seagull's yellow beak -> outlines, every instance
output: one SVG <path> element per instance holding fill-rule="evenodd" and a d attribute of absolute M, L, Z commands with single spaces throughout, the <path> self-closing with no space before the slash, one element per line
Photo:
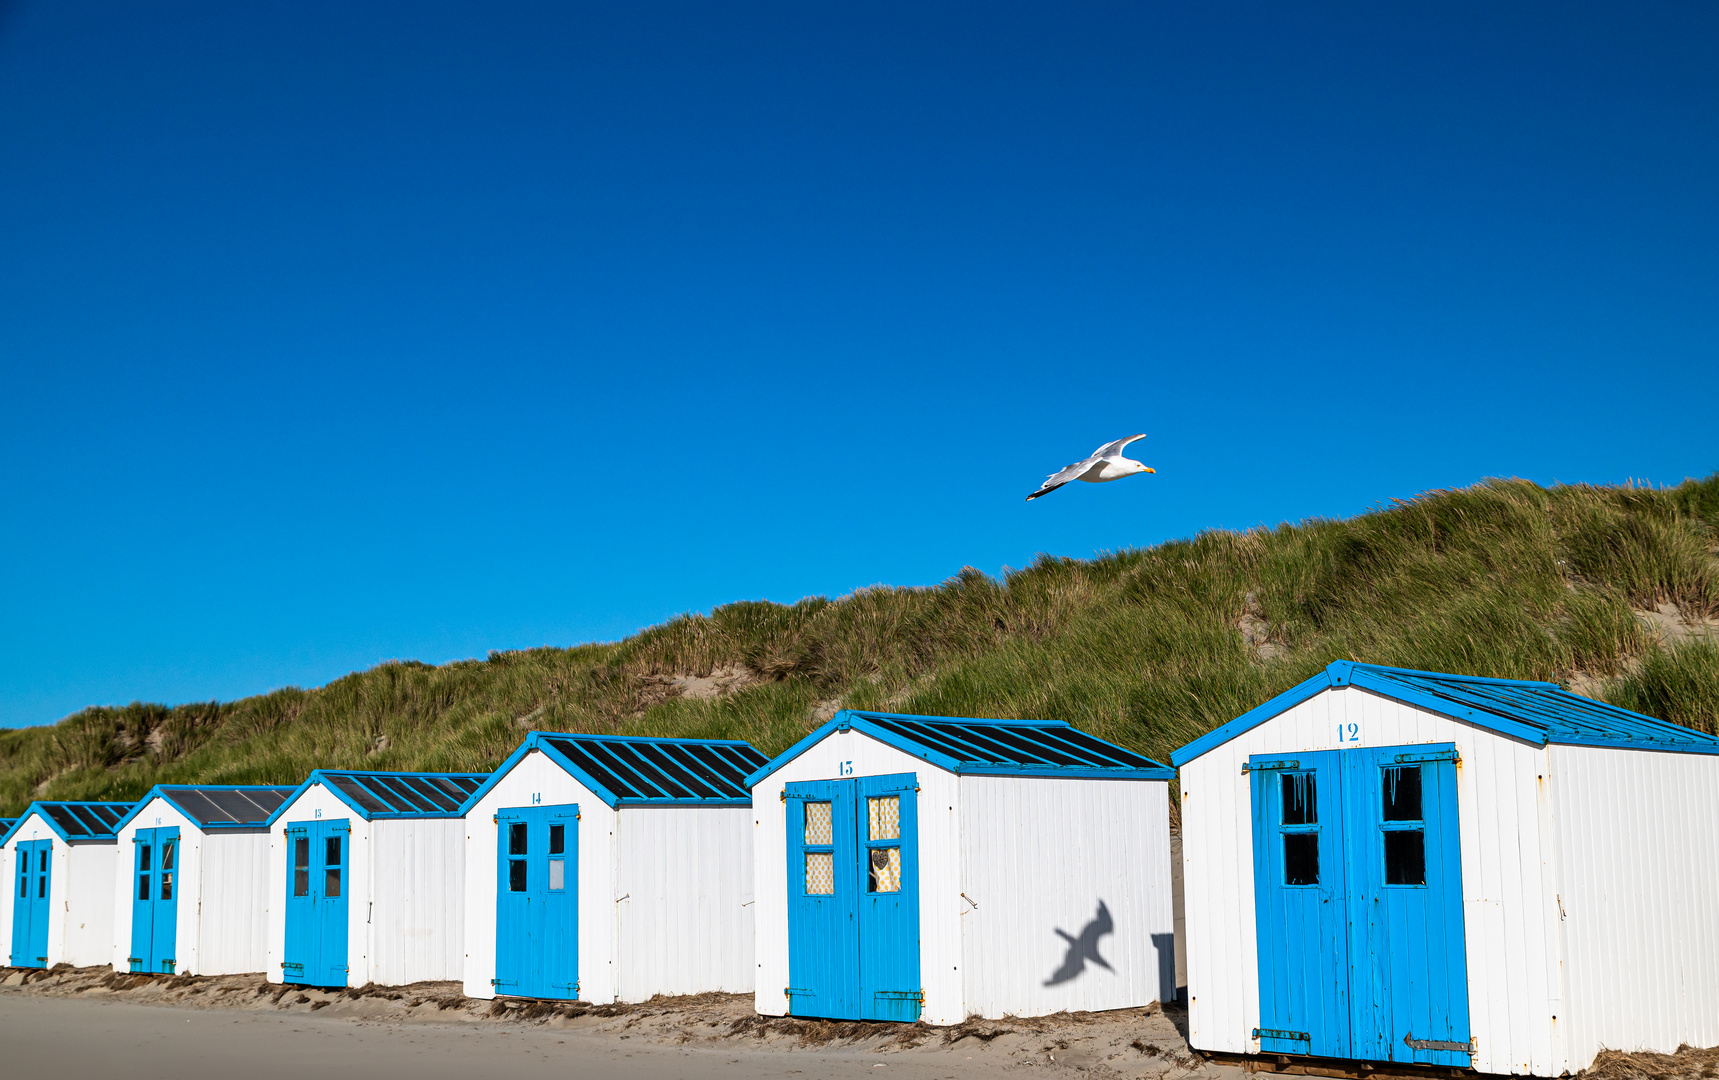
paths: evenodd
<path fill-rule="evenodd" d="M 1144 471 L 1148 473 L 1155 473 L 1155 469 L 1151 467 L 1145 467 Z"/>

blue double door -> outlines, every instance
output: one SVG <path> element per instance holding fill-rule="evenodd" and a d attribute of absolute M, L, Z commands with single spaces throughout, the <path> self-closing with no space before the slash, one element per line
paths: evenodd
<path fill-rule="evenodd" d="M 849 1019 L 915 1021 L 923 1006 L 918 913 L 917 784 L 915 774 L 895 774 L 829 781 L 791 782 L 785 786 L 788 865 L 789 1009 L 794 1015 Z"/>
<path fill-rule="evenodd" d="M 1250 759 L 1260 991 L 1260 1028 L 1255 1031 L 1262 1052 L 1461 1067 L 1470 1066 L 1470 1036 L 1454 745 L 1440 744 L 1259 756 Z"/>
<path fill-rule="evenodd" d="M 496 815 L 497 837 L 496 969 L 492 983 L 498 995 L 567 1000 L 579 998 L 577 852 L 579 809 L 575 803 L 501 809 Z"/>
<path fill-rule="evenodd" d="M 132 972 L 173 974 L 176 969 L 176 941 L 180 851 L 178 827 L 138 828 L 134 838 L 134 866 L 132 878 L 132 914 L 129 965 Z"/>
<path fill-rule="evenodd" d="M 16 879 L 13 883 L 13 919 L 10 958 L 13 967 L 46 967 L 52 871 L 52 840 L 19 841 L 15 846 Z"/>
<path fill-rule="evenodd" d="M 285 936 L 282 966 L 284 982 L 337 987 L 348 985 L 348 955 L 351 828 L 349 818 L 290 822 L 286 830 L 288 864 L 285 907 Z"/>

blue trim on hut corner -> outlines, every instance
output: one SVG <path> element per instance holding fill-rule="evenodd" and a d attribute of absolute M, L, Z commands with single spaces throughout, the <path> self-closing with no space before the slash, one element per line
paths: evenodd
<path fill-rule="evenodd" d="M 679 798 L 630 796 L 617 793 L 551 745 L 544 745 L 549 740 L 564 740 L 579 743 L 661 746 L 711 746 L 727 748 L 742 748 L 760 757 L 764 756 L 754 746 L 742 740 L 697 739 L 665 737 L 623 736 L 545 731 L 531 731 L 519 746 L 460 807 L 461 815 L 469 813 L 515 766 L 532 752 L 540 752 L 574 778 L 611 809 L 627 806 L 751 806 L 750 796 Z M 661 773 L 661 768 L 647 761 L 647 765 L 656 773 Z"/>
<path fill-rule="evenodd" d="M 268 784 L 244 785 L 158 784 L 151 788 L 115 827 L 116 834 L 121 831 L 156 797 L 160 797 L 202 832 L 229 830 L 267 828 L 270 818 L 247 822 L 226 822 L 206 823 L 170 797 L 173 790 L 202 791 L 230 791 L 285 790 L 289 792 L 287 801 L 297 796 L 302 787 L 289 784 L 272 785 Z"/>
<path fill-rule="evenodd" d="M 1046 778 L 1172 780 L 1175 771 L 1153 760 L 1083 732 L 1085 737 L 1151 762 L 1151 767 L 1058 766 L 1039 763 L 971 760 L 958 758 L 883 727 L 870 719 L 938 725 L 945 742 L 965 742 L 958 733 L 963 726 L 1080 731 L 1064 721 L 1006 720 L 843 710 L 744 780 L 749 790 L 834 732 L 856 730 L 945 771 L 959 775 L 981 775 Z"/>
<path fill-rule="evenodd" d="M 381 776 L 405 778 L 487 778 L 488 774 L 461 772 L 394 772 L 379 770 L 318 769 L 313 771 L 265 822 L 265 827 L 272 827 L 313 785 L 320 784 L 365 821 L 443 818 L 463 817 L 463 804 L 447 811 L 427 812 L 379 811 L 373 812 L 365 810 L 337 785 L 328 782 L 332 777 L 347 776 Z"/>
<path fill-rule="evenodd" d="M 1338 661 L 1311 678 L 1171 753 L 1171 762 L 1177 768 L 1326 690 L 1350 685 L 1541 747 L 1551 744 L 1690 753 L 1719 754 L 1719 739 L 1689 728 L 1573 694 L 1550 682 L 1488 678 Z"/>

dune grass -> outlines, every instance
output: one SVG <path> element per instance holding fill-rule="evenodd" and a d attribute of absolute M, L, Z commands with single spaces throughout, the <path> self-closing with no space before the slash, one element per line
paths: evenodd
<path fill-rule="evenodd" d="M 1047 557 L 997 578 L 969 569 L 934 588 L 871 588 L 834 600 L 813 597 L 792 605 L 745 601 L 674 619 L 616 643 L 505 652 L 440 666 L 394 661 L 308 691 L 290 688 L 238 701 L 87 709 L 50 727 L 0 732 L 0 812 L 17 812 L 32 798 L 135 798 L 156 782 L 298 782 L 313 767 L 449 770 L 493 769 L 530 729 L 744 738 L 769 754 L 786 748 L 838 705 L 951 715 L 1059 718 L 1157 758 L 1341 658 L 1470 674 L 1582 682 L 1615 703 L 1712 732 L 1719 726 L 1719 645 L 1699 638 L 1665 647 L 1633 613 L 1671 603 L 1688 619 L 1719 616 L 1719 474 L 1672 488 L 1555 486 L 1501 480 L 1427 495 L 1343 521 L 1317 520 L 1239 533 L 1222 531 L 1082 561 Z M 714 700 L 672 696 L 665 678 L 724 669 L 747 668 L 756 681 Z M 1252 645 L 1237 628 L 1247 619 L 1259 630 Z"/>

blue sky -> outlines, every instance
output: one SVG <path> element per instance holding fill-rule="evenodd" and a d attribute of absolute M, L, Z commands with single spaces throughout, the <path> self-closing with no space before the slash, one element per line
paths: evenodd
<path fill-rule="evenodd" d="M 680 612 L 751 597 L 782 600 L 1027 564 L 1038 552 L 1080 556 L 1226 527 L 1355 513 L 1391 499 L 1500 474 L 1563 482 L 1674 481 L 1719 469 L 1710 404 L 1719 398 L 1719 9 L 1711 5 L 941 5 L 0 3 L 0 727 L 49 722 L 87 704 L 225 698 L 326 680 L 393 656 L 439 662 L 500 649 L 612 639 Z M 1136 430 L 1154 475 L 1022 501 L 1047 472 Z"/>

